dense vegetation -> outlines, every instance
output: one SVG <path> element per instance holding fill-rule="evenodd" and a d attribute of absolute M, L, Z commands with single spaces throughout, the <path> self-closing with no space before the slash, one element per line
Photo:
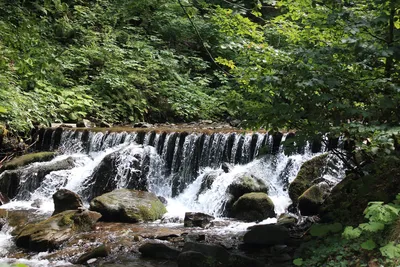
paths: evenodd
<path fill-rule="evenodd" d="M 85 118 L 98 122 L 103 121 L 122 124 L 145 120 L 150 122 L 189 121 L 200 119 L 224 120 L 229 117 L 242 120 L 245 127 L 262 127 L 275 130 L 287 129 L 296 130 L 297 138 L 319 138 L 325 133 L 346 138 L 351 157 L 344 158 L 348 167 L 362 177 L 364 166 L 378 158 L 400 158 L 400 0 L 364 0 L 360 1 L 312 0 L 250 1 L 240 0 L 141 0 L 137 1 L 117 0 L 0 0 L 0 147 L 6 132 L 25 133 L 36 123 L 73 122 Z M 339 236 L 323 240 L 326 254 L 336 253 L 331 266 L 345 265 L 361 255 L 368 259 L 379 254 L 379 249 L 390 243 L 394 246 L 382 251 L 380 262 L 398 263 L 387 255 L 400 255 L 400 246 L 380 239 L 388 228 L 379 223 L 381 228 L 371 234 L 360 226 L 356 242 L 346 240 Z M 319 264 L 328 259 L 312 258 L 304 259 L 307 264 Z M 394 208 L 397 217 L 400 211 L 398 200 L 391 207 L 378 204 L 374 207 Z M 347 228 L 347 237 L 355 234 Z M 341 255 L 342 245 L 348 248 Z M 392 220 L 384 225 L 397 223 Z M 332 246 L 337 241 L 341 246 Z M 300 265 L 303 259 L 295 262 Z"/>

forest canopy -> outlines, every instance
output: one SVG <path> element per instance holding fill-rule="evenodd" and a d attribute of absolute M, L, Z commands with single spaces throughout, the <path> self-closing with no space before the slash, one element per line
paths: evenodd
<path fill-rule="evenodd" d="M 399 123 L 400 81 L 400 5 L 399 0 L 334 1 L 292 0 L 275 1 L 173 0 L 151 1 L 102 0 L 92 1 L 70 0 L 28 0 L 11 1 L 1 0 L 0 5 L 0 120 L 14 131 L 26 131 L 34 123 L 73 122 L 83 118 L 122 124 L 144 120 L 152 122 L 189 121 L 200 119 L 224 120 L 228 117 L 243 120 L 246 127 L 263 127 L 269 129 L 291 129 L 316 137 L 322 133 L 359 135 L 358 141 L 378 131 L 396 130 Z"/>

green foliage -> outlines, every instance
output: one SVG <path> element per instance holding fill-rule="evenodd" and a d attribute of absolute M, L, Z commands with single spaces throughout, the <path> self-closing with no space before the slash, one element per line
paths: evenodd
<path fill-rule="evenodd" d="M 310 229 L 310 232 L 311 236 L 316 237 L 323 237 L 328 235 L 329 234 L 341 232 L 343 228 L 342 224 L 338 223 L 334 223 L 332 224 L 313 224 Z"/>

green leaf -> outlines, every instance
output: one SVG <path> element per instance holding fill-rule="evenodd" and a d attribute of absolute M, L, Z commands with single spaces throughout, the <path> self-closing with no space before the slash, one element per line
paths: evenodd
<path fill-rule="evenodd" d="M 322 237 L 327 235 L 330 231 L 330 225 L 324 224 L 315 224 L 311 226 L 310 230 L 310 234 L 315 237 Z"/>
<path fill-rule="evenodd" d="M 368 239 L 368 240 L 362 243 L 361 246 L 362 248 L 367 250 L 371 250 L 375 249 L 377 245 L 376 244 L 372 239 Z"/>
<path fill-rule="evenodd" d="M 1 106 L 0 107 L 0 113 L 7 113 L 7 109 Z"/>
<path fill-rule="evenodd" d="M 377 222 L 370 222 L 368 223 L 360 224 L 359 227 L 361 229 L 370 232 L 377 232 L 382 230 L 386 227 L 385 226 L 383 223 Z"/>
<path fill-rule="evenodd" d="M 354 239 L 360 237 L 362 231 L 358 228 L 354 228 L 351 226 L 347 226 L 349 227 L 346 227 L 342 235 L 344 238 L 349 239 Z"/>
<path fill-rule="evenodd" d="M 298 258 L 294 260 L 293 259 L 293 264 L 296 266 L 302 266 L 303 264 L 303 259 L 302 258 Z"/>
<path fill-rule="evenodd" d="M 400 244 L 396 245 L 395 246 L 394 242 L 390 242 L 385 246 L 380 248 L 380 253 L 381 251 L 382 256 L 392 259 L 396 259 L 400 258 Z"/>

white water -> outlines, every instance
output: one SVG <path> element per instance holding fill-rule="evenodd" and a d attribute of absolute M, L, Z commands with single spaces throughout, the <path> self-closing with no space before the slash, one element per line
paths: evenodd
<path fill-rule="evenodd" d="M 217 217 L 221 217 L 221 209 L 225 202 L 227 188 L 240 173 L 249 173 L 263 180 L 270 188 L 268 194 L 274 203 L 275 211 L 278 215 L 284 212 L 291 202 L 285 187 L 287 183 L 282 180 L 282 174 L 289 183 L 294 179 L 303 162 L 319 154 L 312 154 L 307 148 L 305 153 L 287 156 L 281 151 L 276 154 L 261 158 L 242 165 L 235 165 L 229 173 L 224 173 L 220 167 L 210 167 L 221 161 L 223 156 L 223 148 L 217 146 L 227 143 L 228 135 L 220 135 L 214 138 L 208 147 L 204 146 L 202 150 L 204 155 L 210 155 L 205 160 L 209 167 L 201 167 L 198 175 L 193 182 L 188 182 L 192 153 L 196 142 L 201 136 L 197 134 L 189 135 L 185 140 L 182 153 L 181 165 L 178 165 L 178 157 L 176 153 L 180 137 L 176 138 L 171 167 L 181 171 L 177 174 L 185 175 L 186 188 L 177 196 L 172 198 L 173 177 L 176 173 L 165 176 L 164 169 L 166 165 L 168 141 L 172 134 L 168 134 L 164 142 L 162 153 L 158 154 L 156 150 L 160 137 L 158 133 L 154 140 L 155 146 L 139 145 L 134 142 L 136 134 L 112 134 L 105 136 L 101 133 L 92 134 L 89 139 L 90 148 L 85 150 L 80 142 L 70 138 L 68 131 L 63 136 L 62 145 L 59 150 L 64 153 L 51 161 L 57 161 L 71 157 L 74 161 L 75 167 L 69 170 L 55 171 L 47 175 L 39 187 L 31 193 L 30 198 L 22 201 L 13 201 L 1 207 L 5 209 L 35 209 L 39 212 L 50 214 L 54 209 L 52 195 L 60 188 L 65 188 L 78 193 L 83 191 L 85 183 L 96 168 L 106 156 L 112 153 L 118 153 L 116 159 L 118 167 L 115 179 L 118 188 L 124 188 L 128 183 L 126 178 L 128 171 L 138 171 L 132 168 L 132 162 L 139 160 L 135 155 L 141 154 L 143 159 L 146 155 L 150 157 L 149 170 L 147 178 L 149 191 L 164 197 L 168 200 L 166 216 L 183 218 L 186 211 L 197 211 L 207 213 Z M 241 137 L 245 140 L 241 149 L 242 159 L 249 158 L 251 135 L 236 135 L 232 149 L 231 163 L 235 162 L 236 151 L 239 151 L 238 144 Z M 218 172 L 217 177 L 210 189 L 199 195 L 198 194 L 203 177 L 212 172 Z M 3 252 L 7 252 L 12 245 L 10 233 L 5 230 L 0 232 L 0 258 Z M 253 223 L 234 222 L 220 231 L 232 232 L 243 231 Z M 32 266 L 49 266 L 47 261 L 41 260 L 41 256 L 37 255 Z M 257 141 L 252 157 L 256 156 L 262 142 L 261 135 Z M 33 201 L 40 201 L 39 209 L 31 207 Z M 276 218 L 268 218 L 264 223 L 276 222 Z M 337 181 L 338 177 L 330 175 L 328 179 Z M 148 144 L 150 135 L 146 135 L 144 143 Z M 206 144 L 211 137 L 205 136 Z M 5 262 L 12 262 L 12 259 L 6 259 Z"/>

